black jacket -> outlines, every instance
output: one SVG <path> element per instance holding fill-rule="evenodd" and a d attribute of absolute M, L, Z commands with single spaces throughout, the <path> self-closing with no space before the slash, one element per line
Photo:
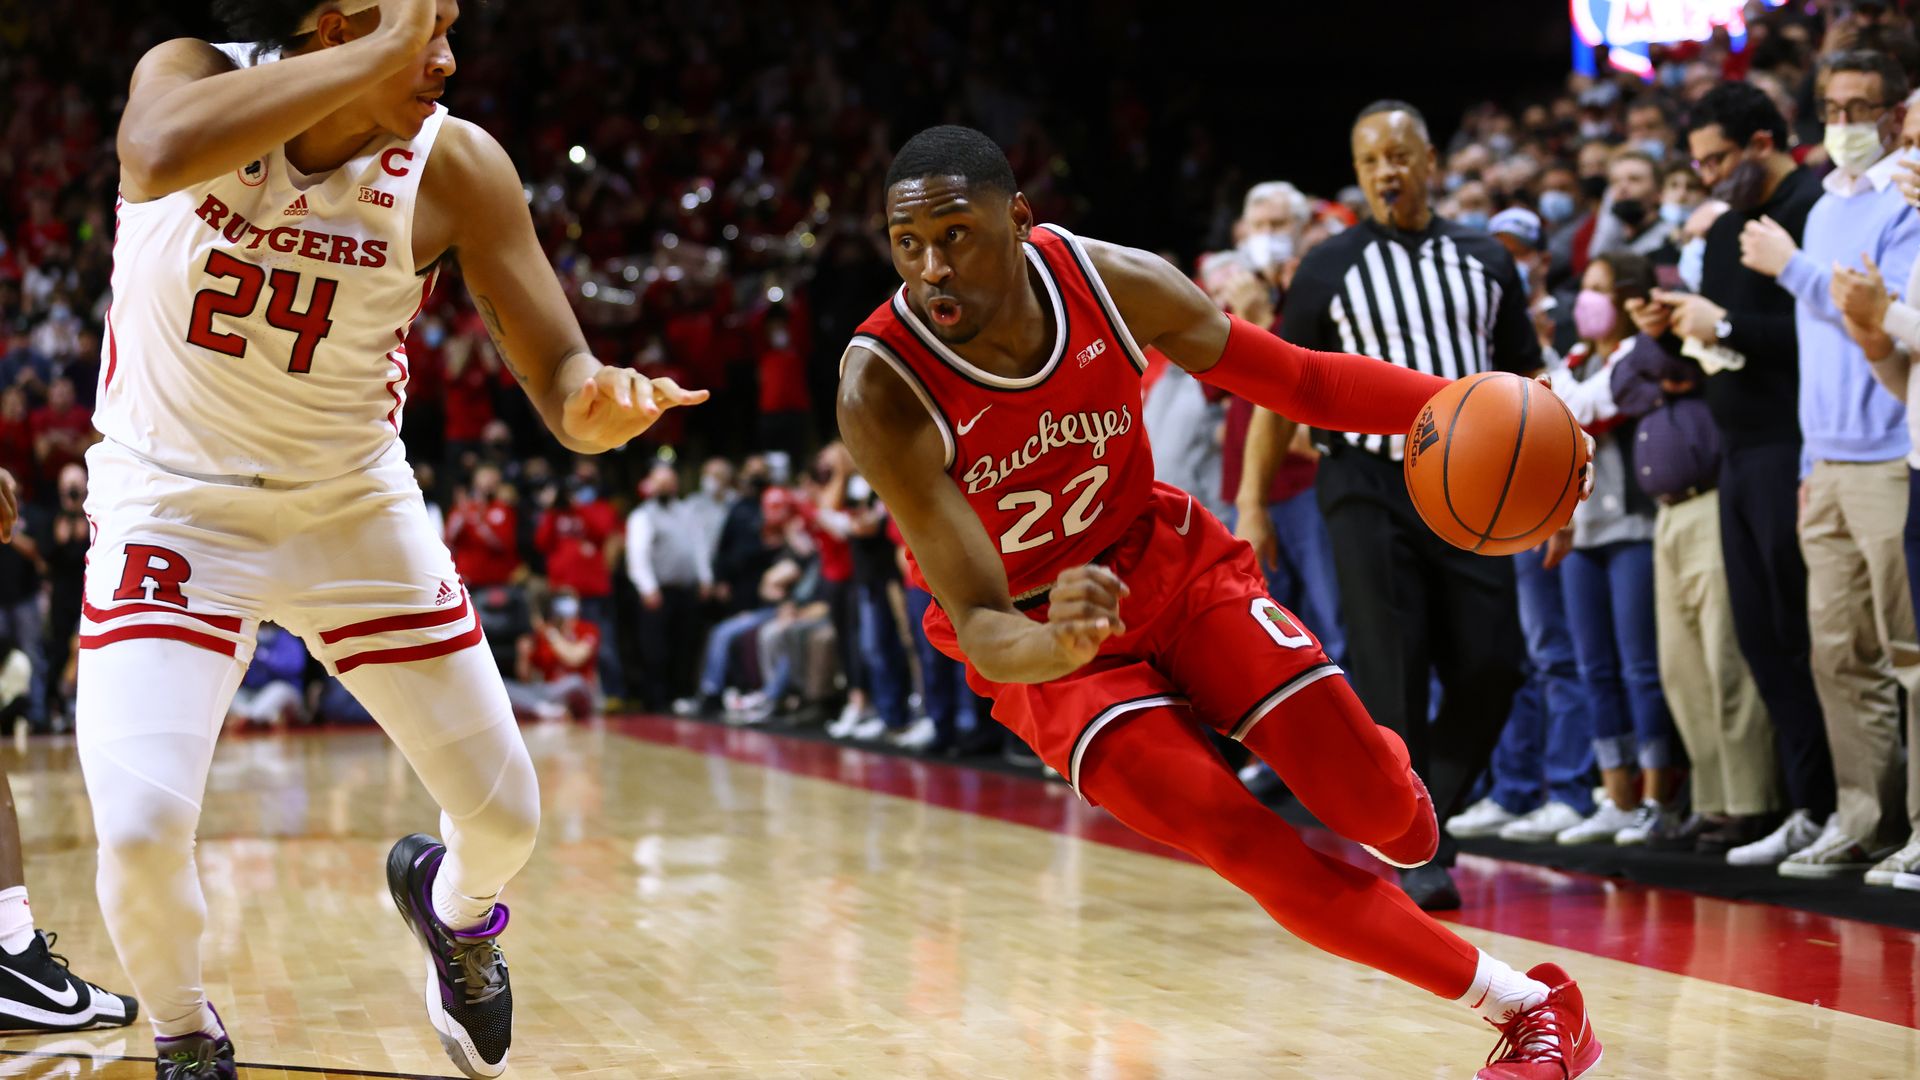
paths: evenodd
<path fill-rule="evenodd" d="M 1723 344 L 1747 358 L 1743 368 L 1711 374 L 1705 384 L 1707 402 L 1729 452 L 1751 447 L 1801 442 L 1798 420 L 1798 356 L 1794 297 L 1773 278 L 1741 266 L 1739 236 L 1747 223 L 1766 215 L 1801 242 L 1809 213 L 1824 191 L 1814 172 L 1802 166 L 1784 177 L 1767 203 L 1753 212 L 1727 211 L 1707 232 L 1700 293 L 1726 310 L 1730 332 Z"/>

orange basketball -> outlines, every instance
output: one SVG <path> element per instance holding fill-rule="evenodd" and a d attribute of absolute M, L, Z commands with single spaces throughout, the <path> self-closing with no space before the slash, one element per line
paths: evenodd
<path fill-rule="evenodd" d="M 1414 505 L 1430 529 L 1454 546 L 1484 555 L 1509 555 L 1537 546 L 1572 520 L 1588 458 L 1585 437 L 1568 409 L 1552 391 L 1534 380 L 1508 373 L 1488 372 L 1457 380 L 1433 396 L 1408 434 L 1404 463 L 1405 480 Z"/>

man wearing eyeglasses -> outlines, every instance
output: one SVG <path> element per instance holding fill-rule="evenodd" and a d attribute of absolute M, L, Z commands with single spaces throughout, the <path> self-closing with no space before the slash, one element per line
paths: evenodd
<path fill-rule="evenodd" d="M 1687 121 L 1687 143 L 1702 182 L 1731 208 L 1708 229 L 1698 295 L 1656 289 L 1649 303 L 1627 305 L 1641 331 L 1697 358 L 1706 372 L 1705 397 L 1721 437 L 1723 452 L 1719 482 L 1722 549 L 1739 645 L 1772 718 L 1791 817 L 1769 837 L 1729 853 L 1729 861 L 1774 864 L 1815 841 L 1834 804 L 1834 781 L 1821 705 L 1810 670 L 1806 572 L 1796 528 L 1798 476 L 1800 468 L 1799 369 L 1794 297 L 1766 274 L 1742 264 L 1742 232 L 1750 222 L 1773 222 L 1797 246 L 1811 208 L 1821 195 L 1821 182 L 1787 153 L 1787 122 L 1767 93 L 1751 84 L 1728 82 L 1713 88 L 1696 104 Z"/>
<path fill-rule="evenodd" d="M 1907 834 L 1898 689 L 1907 690 L 1909 716 L 1920 693 L 1920 653 L 1903 545 L 1908 493 L 1904 459 L 1911 448 L 1903 404 L 1878 384 L 1831 297 L 1832 268 L 1859 265 L 1864 258 L 1883 268 L 1887 281 L 1906 283 L 1920 245 L 1920 218 L 1907 206 L 1893 180 L 1909 82 L 1902 67 L 1882 52 L 1848 51 L 1826 58 L 1820 79 L 1828 155 L 1835 167 L 1809 216 L 1801 251 L 1785 231 L 1764 219 L 1746 224 L 1741 236 L 1743 265 L 1774 278 L 1795 298 L 1800 366 L 1799 411 L 1802 434 L 1800 541 L 1807 569 L 1813 681 L 1823 707 L 1838 791 L 1837 813 L 1817 840 L 1780 863 L 1783 876 L 1823 878 L 1861 873 L 1901 845 Z"/>

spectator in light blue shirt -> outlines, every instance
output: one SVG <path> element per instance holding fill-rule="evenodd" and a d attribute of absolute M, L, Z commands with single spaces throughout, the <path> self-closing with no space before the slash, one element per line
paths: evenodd
<path fill-rule="evenodd" d="M 1920 652 L 1902 542 L 1909 497 L 1905 461 L 1911 448 L 1903 404 L 1881 387 L 1830 296 L 1833 268 L 1871 258 L 1892 282 L 1907 282 L 1920 246 L 1920 219 L 1893 183 L 1908 86 L 1903 68 L 1881 52 L 1836 52 L 1822 63 L 1826 152 L 1836 165 L 1806 223 L 1804 250 L 1797 250 L 1785 230 L 1764 219 L 1748 223 L 1741 237 L 1743 265 L 1777 279 L 1795 298 L 1799 357 L 1799 414 L 1803 435 L 1800 543 L 1807 567 L 1812 673 L 1825 716 L 1838 790 L 1838 809 L 1819 837 L 1780 864 L 1785 876 L 1823 878 L 1863 872 L 1906 839 L 1907 816 L 1899 802 L 1902 787 L 1900 687 L 1906 688 L 1910 711 L 1920 691 Z"/>

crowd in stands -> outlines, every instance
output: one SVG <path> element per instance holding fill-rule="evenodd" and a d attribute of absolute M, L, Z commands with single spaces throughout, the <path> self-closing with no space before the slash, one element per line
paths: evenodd
<path fill-rule="evenodd" d="M 1920 889 L 1920 782 L 1910 748 L 1920 661 L 1909 558 L 1920 558 L 1907 358 L 1920 346 L 1920 312 L 1908 303 L 1920 229 L 1920 109 L 1906 107 L 1920 57 L 1908 20 L 1878 5 L 1755 8 L 1742 52 L 1725 40 L 1654 51 L 1654 76 L 1572 77 L 1555 93 L 1472 108 L 1438 147 L 1430 182 L 1440 217 L 1493 235 L 1516 263 L 1552 383 L 1597 440 L 1596 491 L 1565 535 L 1515 564 L 1528 674 L 1478 800 L 1448 830 L 1528 842 L 1648 844 L 1796 873 Z M 463 18 L 457 107 L 500 138 L 522 170 L 532 213 L 598 355 L 717 392 L 709 406 L 677 411 L 624 453 L 576 460 L 546 438 L 452 274 L 414 325 L 404 439 L 523 714 L 549 719 L 619 708 L 825 726 L 830 735 L 929 753 L 1019 752 L 918 627 L 931 598 L 906 581 L 900 535 L 832 433 L 831 402 L 841 344 L 895 283 L 873 216 L 889 151 L 919 122 L 954 114 L 1000 139 L 1041 219 L 1077 225 L 1086 201 L 1072 185 L 1047 91 L 939 74 L 967 90 L 952 104 L 896 72 L 912 59 L 849 51 L 831 18 L 810 29 L 722 17 L 733 5 L 672 5 L 608 20 L 582 1 L 486 6 Z M 66 725 L 86 554 L 85 465 L 112 251 L 115 105 L 139 51 L 177 29 L 158 16 L 119 22 L 77 55 L 51 9 L 21 9 L 0 26 L 9 121 L 0 134 L 0 462 L 19 482 L 24 517 L 0 556 L 0 700 L 38 731 Z M 1303 430 L 1268 492 L 1240 492 L 1251 407 L 1158 362 L 1148 371 L 1143 407 L 1160 473 L 1227 519 L 1265 511 L 1277 536 L 1271 588 L 1349 666 L 1332 555 L 1313 486 L 1324 439 Z M 1172 214 L 1188 241 L 1108 235 L 1168 249 L 1223 307 L 1284 334 L 1284 301 L 1302 258 L 1371 213 L 1357 186 L 1316 195 L 1278 178 Z M 233 723 L 368 722 L 292 635 L 265 626 Z M 1122 89 L 1111 106 L 1115 125 L 1146 109 Z M 900 39 L 926 37 L 902 6 Z"/>

